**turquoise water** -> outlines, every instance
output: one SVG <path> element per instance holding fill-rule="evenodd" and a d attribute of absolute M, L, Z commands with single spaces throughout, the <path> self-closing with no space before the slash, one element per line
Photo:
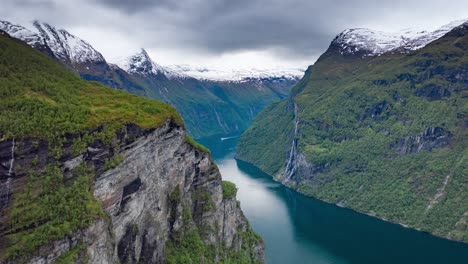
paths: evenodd
<path fill-rule="evenodd" d="M 314 199 L 300 194 L 279 184 L 255 167 L 234 159 L 236 138 L 221 140 L 217 138 L 197 140 L 201 143 L 210 148 L 224 179 L 234 182 L 238 187 L 238 199 L 241 203 L 242 209 L 249 220 L 253 229 L 265 239 L 267 263 L 273 264 L 282 263 L 315 263 L 319 264 L 332 263 L 336 264 L 347 263 L 438 263 L 444 264 L 457 263 L 468 264 L 468 245 L 435 237 L 425 233 L 409 229 Z"/>

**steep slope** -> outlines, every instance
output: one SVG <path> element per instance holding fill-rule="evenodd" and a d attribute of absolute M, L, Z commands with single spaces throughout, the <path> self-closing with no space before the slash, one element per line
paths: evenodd
<path fill-rule="evenodd" d="M 467 216 L 468 210 L 467 160 L 468 156 L 468 104 L 467 100 L 468 74 L 468 24 L 464 23 L 436 40 L 415 51 L 401 50 L 366 56 L 358 52 L 343 52 L 341 43 L 335 40 L 315 64 L 308 69 L 304 77 L 294 88 L 290 97 L 270 107 L 258 115 L 253 124 L 243 135 L 238 146 L 238 158 L 252 163 L 284 183 L 306 194 L 394 222 L 400 223 L 451 239 L 468 242 Z"/>
<path fill-rule="evenodd" d="M 347 29 L 341 33 L 333 40 L 332 44 L 337 47 L 341 55 L 352 54 L 362 56 L 377 56 L 386 53 L 392 52 L 397 53 L 408 52 L 412 50 L 416 50 L 422 48 L 433 41 L 438 39 L 456 27 L 464 23 L 467 20 L 458 20 L 450 23 L 430 32 L 428 31 L 419 31 L 410 29 L 406 29 L 393 33 L 377 31 L 364 28 Z"/>
<path fill-rule="evenodd" d="M 292 79 L 284 80 L 263 80 L 253 79 L 241 81 L 223 81 L 199 80 L 169 68 L 161 66 L 154 62 L 143 48 L 141 51 L 119 62 L 118 65 L 136 80 L 143 88 L 147 97 L 162 100 L 174 106 L 179 110 L 185 121 L 191 134 L 197 137 L 210 136 L 218 134 L 227 134 L 240 133 L 246 129 L 257 113 L 267 105 L 273 102 L 285 97 L 290 87 L 296 82 Z"/>
<path fill-rule="evenodd" d="M 123 70 L 113 65 L 107 63 L 104 57 L 87 42 L 71 34 L 67 31 L 63 29 L 59 29 L 46 23 L 34 21 L 31 27 L 33 30 L 28 29 L 20 25 L 13 24 L 10 22 L 0 20 L 0 31 L 4 31 L 11 36 L 24 42 L 55 60 L 61 65 L 86 80 L 93 81 L 97 81 L 109 87 L 125 90 L 138 95 L 145 95 L 144 89 L 129 75 Z"/>
<path fill-rule="evenodd" d="M 252 78 L 244 75 L 242 82 L 223 81 L 199 80 L 189 76 L 180 71 L 161 66 L 154 62 L 144 50 L 116 64 L 108 64 L 103 56 L 89 44 L 63 29 L 59 29 L 46 23 L 33 22 L 33 30 L 4 21 L 0 21 L 0 29 L 6 32 L 11 36 L 23 41 L 54 59 L 62 65 L 86 80 L 97 81 L 108 86 L 154 99 L 162 100 L 175 106 L 182 115 L 189 131 L 193 136 L 198 138 L 220 134 L 238 134 L 244 131 L 250 124 L 253 117 L 266 105 L 284 98 L 300 76 L 289 74 L 286 79 L 279 76 L 263 75 Z"/>
<path fill-rule="evenodd" d="M 223 181 L 207 150 L 195 142 L 187 135 L 181 118 L 174 108 L 164 103 L 146 99 L 77 78 L 48 58 L 20 42 L 0 34 L 0 154 L 0 263 L 139 263 L 208 263 L 229 262 L 255 263 L 263 261 L 263 244 L 260 238 L 252 232 L 235 198 L 235 187 Z"/>

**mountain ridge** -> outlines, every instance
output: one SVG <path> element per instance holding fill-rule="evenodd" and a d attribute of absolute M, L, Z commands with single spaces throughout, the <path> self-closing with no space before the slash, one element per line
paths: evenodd
<path fill-rule="evenodd" d="M 223 182 L 221 176 L 208 151 L 188 136 L 182 118 L 174 107 L 159 101 L 152 100 L 83 80 L 73 74 L 55 61 L 20 41 L 0 32 L 0 121 L 0 263 L 182 263 L 221 262 L 264 263 L 264 247 L 262 239 L 252 231 L 235 197 L 235 187 L 231 186 L 231 195 L 224 195 L 227 182 Z"/>
<path fill-rule="evenodd" d="M 274 104 L 258 114 L 252 125 L 242 136 L 238 145 L 237 158 L 253 164 L 284 184 L 307 195 L 370 215 L 446 238 L 464 242 L 468 241 L 467 217 L 468 205 L 467 179 L 468 171 L 466 160 L 468 156 L 467 128 L 468 122 L 467 96 L 468 72 L 468 24 L 464 23 L 420 49 L 408 52 L 385 53 L 380 56 L 352 56 L 340 53 L 334 44 L 307 70 L 304 77 L 292 90 L 290 97 Z"/>
<path fill-rule="evenodd" d="M 468 23 L 468 19 L 459 20 L 453 21 L 433 31 L 420 31 L 409 29 L 405 29 L 392 33 L 385 32 L 363 28 L 356 28 L 346 29 L 335 37 L 331 44 L 339 47 L 339 52 L 342 54 L 358 54 L 361 56 L 378 56 L 390 52 L 408 52 L 414 50 L 420 49 L 441 37 L 453 29 L 465 23 Z"/>
<path fill-rule="evenodd" d="M 85 80 L 96 81 L 110 87 L 169 103 L 176 107 L 182 114 L 189 131 L 196 138 L 218 135 L 239 134 L 246 129 L 255 115 L 268 104 L 286 97 L 291 86 L 297 82 L 298 78 L 280 78 L 246 79 L 241 82 L 234 83 L 229 81 L 216 82 L 208 80 L 200 80 L 154 62 L 144 49 L 117 64 L 108 63 L 101 54 L 84 41 L 64 30 L 59 30 L 49 25 L 39 24 L 40 28 L 44 28 L 44 35 L 48 39 L 38 39 L 45 42 L 40 48 L 33 46 Z M 14 25 L 4 21 L 0 26 L 0 30 L 9 31 L 15 38 L 15 33 L 20 29 L 24 31 L 24 27 Z M 31 38 L 22 37 L 27 34 L 16 34 L 18 39 L 25 41 Z M 78 51 L 69 51 L 71 47 L 79 47 Z"/>

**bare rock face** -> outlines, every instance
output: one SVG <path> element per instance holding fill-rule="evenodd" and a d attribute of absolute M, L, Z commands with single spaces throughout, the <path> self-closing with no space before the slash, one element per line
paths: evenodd
<path fill-rule="evenodd" d="M 411 153 L 417 153 L 423 150 L 431 151 L 432 149 L 446 146 L 450 144 L 452 135 L 450 131 L 446 131 L 444 128 L 438 127 L 428 127 L 425 131 L 416 135 L 407 137 L 399 141 L 395 146 L 398 154 L 403 155 Z"/>
<path fill-rule="evenodd" d="M 65 159 L 61 162 L 64 173 L 83 163 L 93 167 L 96 173 L 93 190 L 95 198 L 100 201 L 105 212 L 110 218 L 95 221 L 91 226 L 61 240 L 50 243 L 40 249 L 41 254 L 28 259 L 28 263 L 51 263 L 78 244 L 87 246 L 80 261 L 88 263 L 165 263 L 167 243 L 189 226 L 196 227 L 205 246 L 215 248 L 216 262 L 226 255 L 225 251 L 236 252 L 248 249 L 252 262 L 264 262 L 264 248 L 262 240 L 248 241 L 240 233 L 252 232 L 235 198 L 223 198 L 221 175 L 209 154 L 198 149 L 187 142 L 184 129 L 169 121 L 164 127 L 145 131 L 129 123 L 118 135 L 113 148 L 95 141 L 89 145 L 86 153 Z M 118 156 L 121 161 L 115 168 L 107 169 L 105 162 L 111 156 Z M 3 188 L 9 176 L 6 162 L 2 171 Z M 7 195 L 2 195 L 3 204 L 7 207 L 9 197 L 15 193 L 12 188 Z M 25 182 L 19 177 L 8 183 L 12 186 Z M 12 143 L 5 143 L 5 152 Z M 36 150 L 46 153 L 45 147 Z"/>

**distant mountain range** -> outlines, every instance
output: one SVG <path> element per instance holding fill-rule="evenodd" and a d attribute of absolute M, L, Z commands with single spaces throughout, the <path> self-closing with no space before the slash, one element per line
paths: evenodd
<path fill-rule="evenodd" d="M 349 29 L 339 34 L 331 43 L 329 47 L 292 90 L 289 97 L 268 107 L 258 115 L 252 125 L 241 137 L 238 146 L 237 158 L 252 163 L 285 184 L 305 194 L 389 221 L 451 239 L 468 242 L 468 63 L 468 20 L 451 23 L 435 31 L 414 32 L 407 30 L 392 34 L 365 29 Z"/>
<path fill-rule="evenodd" d="M 264 242 L 251 228 L 236 198 L 237 187 L 232 183 L 224 181 L 208 149 L 197 143 L 186 133 L 181 116 L 174 107 L 160 101 L 152 100 L 107 87 L 99 83 L 82 80 L 47 56 L 0 31 L 0 264 L 41 263 L 230 263 L 264 263 Z M 78 63 L 84 61 L 62 45 L 64 58 L 76 58 Z"/>
<path fill-rule="evenodd" d="M 291 87 L 299 80 L 303 72 L 297 69 L 285 70 L 264 70 L 232 71 L 201 68 L 187 68 L 187 66 L 174 66 L 168 67 L 162 66 L 153 61 L 144 49 L 114 64 L 107 62 L 105 58 L 87 42 L 75 36 L 63 29 L 59 29 L 49 24 L 37 21 L 33 22 L 31 29 L 5 21 L 0 21 L 0 29 L 13 37 L 23 41 L 32 47 L 55 59 L 63 66 L 87 80 L 97 81 L 108 86 L 151 98 L 165 101 L 175 106 L 182 115 L 190 133 L 196 138 L 217 135 L 239 134 L 249 126 L 255 115 L 267 105 L 287 96 Z"/>
<path fill-rule="evenodd" d="M 235 81 L 240 82 L 255 79 L 259 80 L 272 78 L 290 80 L 294 80 L 303 75 L 305 70 L 306 69 L 289 69 L 277 68 L 263 69 L 251 68 L 233 69 L 209 67 L 196 67 L 188 65 L 173 65 L 168 66 L 180 73 L 184 73 L 188 75 L 201 80 L 222 81 Z"/>

